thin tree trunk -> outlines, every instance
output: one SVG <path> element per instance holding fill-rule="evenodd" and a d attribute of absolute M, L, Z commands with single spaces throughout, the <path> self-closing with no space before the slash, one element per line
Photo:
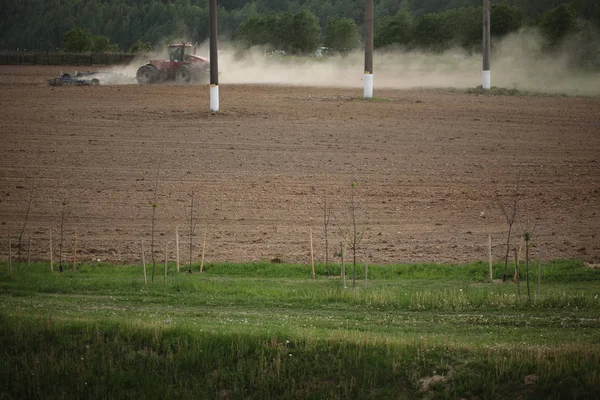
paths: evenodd
<path fill-rule="evenodd" d="M 31 245 L 32 239 L 31 241 L 31 236 L 29 236 L 28 241 L 28 249 L 27 262 L 27 266 L 29 266 L 31 262 Z"/>
<path fill-rule="evenodd" d="M 310 247 L 311 264 L 312 268 L 312 278 L 315 279 L 316 279 L 315 267 L 314 258 L 313 239 L 312 232 L 312 228 L 309 227 Z"/>
<path fill-rule="evenodd" d="M 541 254 L 542 253 L 538 254 L 538 271 L 537 288 L 537 295 L 539 298 L 540 292 L 541 279 L 542 269 L 541 258 Z"/>
<path fill-rule="evenodd" d="M 507 281 L 507 271 L 509 255 L 510 247 L 510 242 L 512 227 L 512 225 L 509 225 L 509 228 L 507 240 L 507 245 L 505 257 L 504 269 L 503 282 Z"/>
<path fill-rule="evenodd" d="M 365 289 L 367 288 L 368 276 L 369 258 L 368 253 L 367 255 L 365 265 L 365 269 L 364 273 L 365 273 L 364 283 L 364 287 Z"/>
<path fill-rule="evenodd" d="M 66 217 L 66 213 L 64 208 L 65 206 L 63 202 L 63 207 L 61 215 L 60 233 L 59 252 L 59 269 L 61 273 L 63 270 L 62 261 L 63 263 L 63 255 L 64 233 L 64 222 Z"/>
<path fill-rule="evenodd" d="M 491 235 L 488 235 L 488 249 L 489 269 L 489 278 L 490 282 L 493 282 L 493 271 L 492 252 L 492 246 Z"/>
<path fill-rule="evenodd" d="M 167 279 L 168 267 L 168 243 L 165 243 L 165 255 L 164 274 L 164 283 L 166 284 Z"/>
<path fill-rule="evenodd" d="M 526 255 L 526 278 L 527 288 L 528 302 L 531 302 L 530 286 L 529 271 L 529 240 L 527 240 L 525 245 Z"/>
<path fill-rule="evenodd" d="M 203 272 L 203 268 L 205 253 L 205 248 L 207 233 L 207 229 L 205 228 L 203 236 L 203 240 L 201 256 L 200 271 L 201 274 Z"/>
<path fill-rule="evenodd" d="M 145 242 L 141 241 L 141 245 L 142 259 L 143 272 L 144 284 L 147 285 L 147 277 L 146 268 L 144 247 L 144 243 Z"/>
<path fill-rule="evenodd" d="M 348 287 L 346 285 L 346 280 L 345 265 L 344 261 L 345 253 L 345 247 L 344 243 L 341 243 L 341 271 L 343 286 L 344 288 Z"/>
<path fill-rule="evenodd" d="M 180 271 L 180 265 L 179 246 L 179 239 L 178 226 L 176 226 L 175 233 L 176 254 L 176 270 L 178 274 Z"/>
<path fill-rule="evenodd" d="M 194 205 L 194 192 L 192 189 L 191 196 L 191 201 L 190 222 L 190 230 L 189 235 L 190 239 L 189 250 L 189 270 L 191 273 L 192 269 L 192 265 L 193 233 L 193 227 Z"/>
<path fill-rule="evenodd" d="M 28 207 L 26 213 L 26 214 L 23 225 L 18 238 L 18 249 L 17 260 L 19 263 L 22 262 L 21 256 L 22 246 L 22 239 L 26 228 L 30 213 L 31 210 L 32 200 L 33 184 L 30 188 L 28 202 Z M 29 261 L 28 264 L 29 266 Z"/>
<path fill-rule="evenodd" d="M 354 208 L 352 212 L 353 216 L 353 227 L 354 225 L 353 232 L 354 232 L 353 237 L 353 243 L 352 247 L 353 255 L 353 263 L 352 284 L 354 288 L 355 286 L 356 274 L 356 254 L 357 236 L 356 223 L 355 219 L 355 215 Z"/>
<path fill-rule="evenodd" d="M 151 251 L 152 271 L 151 280 L 152 284 L 154 282 L 155 268 L 155 254 L 154 249 L 155 249 L 154 245 L 155 227 L 155 219 L 156 203 L 155 201 L 152 205 L 152 214 L 151 235 Z"/>
<path fill-rule="evenodd" d="M 50 227 L 49 232 L 49 252 L 50 264 L 50 268 L 51 272 L 54 272 L 53 259 L 53 245 L 52 230 Z"/>
<path fill-rule="evenodd" d="M 78 237 L 78 231 L 79 230 L 75 229 L 74 237 L 74 241 L 73 260 L 73 264 L 72 268 L 73 272 L 76 272 L 77 253 Z"/>
<path fill-rule="evenodd" d="M 12 272 L 12 252 L 11 237 L 9 233 L 8 236 L 8 264 L 9 272 Z"/>
<path fill-rule="evenodd" d="M 520 287 L 519 266 L 519 257 L 518 253 L 516 249 L 514 249 L 515 263 L 515 277 L 517 285 L 518 291 L 518 296 L 520 299 L 521 294 Z"/>

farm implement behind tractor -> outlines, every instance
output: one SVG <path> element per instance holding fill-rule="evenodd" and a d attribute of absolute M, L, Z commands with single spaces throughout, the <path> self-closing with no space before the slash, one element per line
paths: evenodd
<path fill-rule="evenodd" d="M 143 84 L 159 83 L 167 81 L 174 81 L 178 83 L 184 84 L 196 82 L 207 82 L 209 77 L 210 64 L 207 59 L 188 52 L 194 47 L 188 43 L 180 44 L 168 44 L 169 56 L 169 60 L 152 60 L 147 64 L 142 66 L 137 70 L 136 77 L 138 83 Z"/>
<path fill-rule="evenodd" d="M 94 72 L 78 72 L 74 75 L 67 73 L 63 73 L 59 78 L 55 78 L 49 81 L 50 86 L 57 86 L 72 85 L 79 86 L 100 85 L 100 77 L 98 73 Z"/>

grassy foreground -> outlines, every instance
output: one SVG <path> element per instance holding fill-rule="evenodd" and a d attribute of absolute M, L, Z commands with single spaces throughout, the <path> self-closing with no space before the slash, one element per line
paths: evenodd
<path fill-rule="evenodd" d="M 424 265 L 370 266 L 366 289 L 361 266 L 354 288 L 350 270 L 346 289 L 339 279 L 339 266 L 317 267 L 317 280 L 311 279 L 310 266 L 265 263 L 207 265 L 203 274 L 176 273 L 172 264 L 165 283 L 162 269 L 145 287 L 140 266 L 82 265 L 76 272 L 50 273 L 48 264 L 16 265 L 11 273 L 0 263 L 0 399 L 23 398 L 188 398 L 192 399 L 311 398 L 600 398 L 600 270 L 585 269 L 579 261 L 557 261 L 542 266 L 542 286 L 537 286 L 537 266 L 533 266 L 529 301 L 525 282 L 519 292 L 516 283 L 486 283 L 487 266 L 483 264 L 456 266 Z"/>

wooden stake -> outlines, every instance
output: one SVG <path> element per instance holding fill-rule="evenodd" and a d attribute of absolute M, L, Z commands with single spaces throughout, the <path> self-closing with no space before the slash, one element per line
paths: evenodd
<path fill-rule="evenodd" d="M 49 252 L 50 264 L 50 268 L 51 272 L 54 272 L 53 263 L 53 245 L 52 230 L 50 227 L 49 232 Z"/>
<path fill-rule="evenodd" d="M 8 236 L 8 264 L 9 272 L 12 272 L 12 252 L 11 237 L 9 233 Z"/>
<path fill-rule="evenodd" d="M 309 227 L 310 247 L 311 262 L 312 268 L 312 275 L 313 279 L 316 279 L 315 267 L 314 260 L 314 252 L 313 243 L 312 228 Z"/>
<path fill-rule="evenodd" d="M 492 252 L 492 246 L 491 235 L 488 235 L 488 248 L 489 268 L 489 279 L 491 283 L 493 280 L 493 271 Z"/>
<path fill-rule="evenodd" d="M 482 88 L 485 90 L 489 90 L 491 87 L 491 80 L 490 61 L 491 39 L 490 5 L 490 0 L 484 0 L 483 3 L 483 57 Z"/>
<path fill-rule="evenodd" d="M 79 230 L 75 229 L 74 236 L 74 241 L 73 260 L 73 264 L 72 268 L 73 272 L 76 272 L 77 253 L 78 235 L 78 231 Z"/>
<path fill-rule="evenodd" d="M 177 225 L 175 230 L 176 252 L 176 270 L 178 274 L 180 271 L 180 266 L 179 247 L 179 240 L 178 227 Z"/>
<path fill-rule="evenodd" d="M 145 260 L 144 249 L 144 243 L 142 240 L 141 242 L 142 260 L 144 284 L 147 285 L 147 277 Z"/>
<path fill-rule="evenodd" d="M 31 262 L 31 245 L 32 239 L 31 241 L 31 236 L 29 236 L 28 241 L 28 251 L 27 266 L 29 266 Z"/>
<path fill-rule="evenodd" d="M 165 255 L 164 274 L 164 283 L 166 284 L 167 279 L 168 261 L 168 243 L 165 243 Z"/>
<path fill-rule="evenodd" d="M 203 267 L 205 252 L 205 248 L 207 232 L 207 229 L 205 228 L 203 237 L 202 250 L 201 254 L 200 273 L 204 272 L 203 271 Z"/>

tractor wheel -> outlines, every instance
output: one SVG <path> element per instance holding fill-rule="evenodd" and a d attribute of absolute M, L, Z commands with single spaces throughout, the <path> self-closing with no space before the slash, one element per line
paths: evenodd
<path fill-rule="evenodd" d="M 94 78 L 91 80 L 91 84 L 95 86 L 98 85 L 100 85 L 100 80 L 96 78 Z"/>
<path fill-rule="evenodd" d="M 136 78 L 139 84 L 147 84 L 154 83 L 157 79 L 159 74 L 157 69 L 153 64 L 148 64 L 139 68 L 136 74 Z"/>
<path fill-rule="evenodd" d="M 177 83 L 184 84 L 190 83 L 192 80 L 192 71 L 189 65 L 183 64 L 177 68 L 175 75 L 175 79 Z"/>

